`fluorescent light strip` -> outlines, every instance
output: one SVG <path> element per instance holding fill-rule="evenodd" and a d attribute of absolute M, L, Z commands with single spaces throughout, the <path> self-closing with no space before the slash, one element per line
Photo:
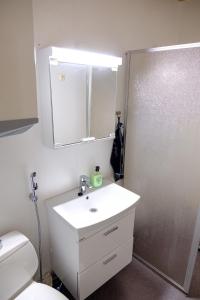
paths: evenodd
<path fill-rule="evenodd" d="M 113 56 L 107 55 L 91 52 L 84 51 L 65 48 L 62 48 L 52 47 L 52 56 L 49 58 L 56 59 L 59 61 L 73 63 L 88 65 L 99 66 L 114 68 L 116 68 L 120 65 L 122 64 L 122 58 L 120 57 Z"/>
<path fill-rule="evenodd" d="M 168 46 L 165 46 L 152 48 L 140 49 L 132 50 L 130 50 L 126 53 L 135 53 L 152 52 L 156 52 L 172 50 L 184 49 L 193 48 L 198 48 L 200 47 L 200 43 L 199 42 L 197 43 L 180 44 Z"/>

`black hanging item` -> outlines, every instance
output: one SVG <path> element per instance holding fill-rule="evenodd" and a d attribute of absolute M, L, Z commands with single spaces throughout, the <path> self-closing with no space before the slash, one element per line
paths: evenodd
<path fill-rule="evenodd" d="M 115 134 L 115 138 L 113 142 L 113 146 L 110 161 L 111 165 L 113 169 L 113 174 L 115 181 L 119 181 L 118 180 L 123 178 L 124 176 L 124 143 L 123 128 L 123 124 L 120 120 L 120 112 L 115 113 L 117 114 L 118 121 L 116 127 Z"/>

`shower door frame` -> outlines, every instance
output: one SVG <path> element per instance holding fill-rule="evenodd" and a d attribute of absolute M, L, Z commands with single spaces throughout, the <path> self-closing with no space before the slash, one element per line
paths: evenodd
<path fill-rule="evenodd" d="M 192 244 L 191 245 L 186 272 L 185 278 L 183 286 L 179 284 L 171 278 L 149 263 L 137 254 L 133 252 L 133 256 L 135 257 L 157 273 L 163 277 L 168 281 L 174 285 L 188 295 L 190 289 L 193 273 L 198 252 L 199 245 L 200 241 L 200 203 L 199 206 L 193 234 Z M 124 87 L 125 85 L 124 100 L 124 139 L 125 143 L 124 152 L 124 162 L 125 160 L 126 135 L 127 126 L 128 114 L 129 91 L 130 83 L 130 69 L 131 57 L 133 54 L 158 52 L 165 51 L 181 49 L 196 48 L 200 48 L 200 42 L 196 43 L 180 44 L 169 46 L 165 46 L 152 48 L 142 49 L 130 50 L 125 53 L 125 80 Z"/>

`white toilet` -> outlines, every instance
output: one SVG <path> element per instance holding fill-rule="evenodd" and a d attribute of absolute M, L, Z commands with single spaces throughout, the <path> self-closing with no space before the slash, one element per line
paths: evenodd
<path fill-rule="evenodd" d="M 4 235 L 0 237 L 0 299 L 3 300 L 15 299 L 16 300 L 67 300 L 66 297 L 56 290 L 44 284 L 38 283 L 32 279 L 36 272 L 38 267 L 38 260 L 36 252 L 33 246 L 27 237 L 22 234 L 15 231 Z"/>

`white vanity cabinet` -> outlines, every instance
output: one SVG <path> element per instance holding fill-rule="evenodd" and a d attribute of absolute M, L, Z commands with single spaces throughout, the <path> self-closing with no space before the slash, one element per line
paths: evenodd
<path fill-rule="evenodd" d="M 0 137 L 14 132 L 17 133 L 17 129 L 21 128 L 23 131 L 38 122 L 37 115 L 36 81 L 34 54 L 33 21 L 32 0 L 19 0 L 15 1 L 11 0 L 0 0 L 0 37 L 1 41 L 0 54 L 0 117 Z"/>
<path fill-rule="evenodd" d="M 94 221 L 93 225 L 78 229 L 73 227 L 72 224 L 68 223 L 63 215 L 61 216 L 55 208 L 62 205 L 63 200 L 67 200 L 67 195 L 63 194 L 50 200 L 48 207 L 51 247 L 52 264 L 53 270 L 63 282 L 64 284 L 74 297 L 81 300 L 87 297 L 132 261 L 133 235 L 135 212 L 135 205 L 132 205 L 128 208 L 98 223 Z M 83 203 L 86 211 L 95 202 L 88 204 L 87 195 L 73 201 Z M 106 187 L 98 191 L 88 194 L 92 198 L 95 193 L 106 193 Z M 95 221 L 95 212 L 89 212 Z M 101 202 L 98 208 L 100 210 L 103 206 Z M 134 194 L 137 198 L 135 204 L 139 198 L 138 195 Z M 110 206 L 108 202 L 107 208 Z M 124 189 L 120 187 L 119 189 Z M 68 210 L 70 209 L 69 205 Z"/>

